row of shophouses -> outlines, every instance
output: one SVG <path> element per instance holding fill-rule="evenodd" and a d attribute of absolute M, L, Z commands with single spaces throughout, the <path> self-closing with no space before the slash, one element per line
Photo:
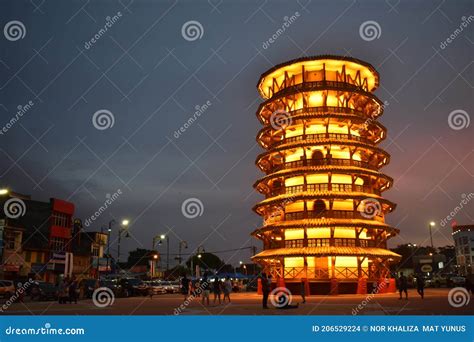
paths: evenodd
<path fill-rule="evenodd" d="M 73 203 L 52 197 L 48 202 L 34 200 L 29 196 L 7 191 L 3 191 L 0 198 L 0 249 L 2 264 L 0 271 L 0 279 L 20 280 L 30 278 L 55 283 L 60 275 L 73 276 L 79 279 L 84 278 L 96 278 L 100 272 L 110 271 L 113 267 L 113 260 L 105 257 L 108 234 L 101 232 L 84 232 L 80 219 L 74 219 L 75 207 Z"/>

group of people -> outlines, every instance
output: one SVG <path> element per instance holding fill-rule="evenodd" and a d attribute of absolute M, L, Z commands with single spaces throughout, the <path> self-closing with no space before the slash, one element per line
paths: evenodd
<path fill-rule="evenodd" d="M 181 290 L 185 300 L 189 298 L 187 297 L 191 294 L 198 297 L 202 297 L 202 304 L 208 303 L 207 304 L 208 307 L 210 304 L 210 298 L 209 300 L 211 290 L 214 296 L 213 301 L 214 306 L 218 300 L 219 305 L 223 302 L 225 303 L 227 299 L 229 303 L 231 302 L 230 295 L 232 291 L 232 283 L 228 275 L 222 282 L 218 277 L 215 277 L 212 283 L 211 283 L 206 274 L 201 281 L 197 280 L 194 284 L 185 274 L 181 281 Z M 223 293 L 223 299 L 221 296 Z"/>
<path fill-rule="evenodd" d="M 73 302 L 77 304 L 78 292 L 78 282 L 74 275 L 70 278 L 68 277 L 59 280 L 58 287 L 58 300 L 59 304 L 66 304 L 68 301 L 70 304 Z"/>

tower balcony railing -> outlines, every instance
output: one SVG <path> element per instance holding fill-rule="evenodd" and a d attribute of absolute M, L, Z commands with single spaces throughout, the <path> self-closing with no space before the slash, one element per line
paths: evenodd
<path fill-rule="evenodd" d="M 355 91 L 370 94 L 364 87 L 352 83 L 340 81 L 321 80 L 317 81 L 307 81 L 300 83 L 284 87 L 277 91 L 272 94 L 271 99 L 275 96 L 284 96 L 284 95 L 307 91 L 313 88 L 333 88 L 342 89 L 346 91 Z"/>
<path fill-rule="evenodd" d="M 311 166 L 323 166 L 327 165 L 340 166 L 352 166 L 374 170 L 380 168 L 376 165 L 368 162 L 349 159 L 332 158 L 328 159 L 322 158 L 324 159 L 305 159 L 283 163 L 275 166 L 271 170 L 271 172 L 275 172 L 284 169 L 291 169 L 300 167 Z"/>
<path fill-rule="evenodd" d="M 326 192 L 330 191 L 335 192 L 360 192 L 379 195 L 381 194 L 379 190 L 373 187 L 366 185 L 349 184 L 339 183 L 321 183 L 317 184 L 311 184 L 290 186 L 274 188 L 272 192 L 271 190 L 270 196 L 276 196 L 286 194 L 295 194 L 303 192 Z"/>
<path fill-rule="evenodd" d="M 285 213 L 284 214 L 277 212 L 268 217 L 264 218 L 264 224 L 267 225 L 272 224 L 283 221 L 288 221 L 310 219 L 335 218 L 333 219 L 353 219 L 370 220 L 374 220 L 380 222 L 384 222 L 384 218 L 383 214 L 379 214 L 371 218 L 366 215 L 362 215 L 362 213 L 358 211 L 340 210 L 325 210 L 321 212 L 312 211 L 308 210 L 309 211 L 304 211 Z"/>
<path fill-rule="evenodd" d="M 282 110 L 288 113 L 291 117 L 293 119 L 293 117 L 302 114 L 310 115 L 327 114 L 348 114 L 357 116 L 362 118 L 365 120 L 370 119 L 368 118 L 374 119 L 374 113 L 367 113 L 363 111 L 354 109 L 349 107 L 341 106 L 326 106 L 322 106 L 310 107 L 306 107 L 293 110 L 290 110 L 286 108 L 272 109 L 268 109 L 268 117 L 262 113 L 262 115 L 267 124 L 270 125 L 270 114 L 275 112 L 275 110 Z M 297 120 L 292 120 L 295 124 Z"/>
<path fill-rule="evenodd" d="M 351 134 L 335 133 L 319 133 L 317 134 L 308 134 L 289 137 L 282 139 L 282 140 L 271 143 L 269 147 L 275 147 L 286 143 L 303 142 L 310 140 L 335 139 L 340 140 L 351 140 L 365 143 L 370 144 L 375 143 L 367 138 Z"/>
<path fill-rule="evenodd" d="M 303 278 L 319 280 L 329 280 L 332 276 L 332 270 L 328 268 L 310 267 L 304 268 L 306 267 L 284 267 L 284 278 Z M 336 278 L 343 279 L 357 279 L 360 277 L 364 277 L 369 278 L 369 273 L 367 269 L 363 267 L 359 269 L 356 267 L 336 267 L 334 270 L 334 274 Z"/>

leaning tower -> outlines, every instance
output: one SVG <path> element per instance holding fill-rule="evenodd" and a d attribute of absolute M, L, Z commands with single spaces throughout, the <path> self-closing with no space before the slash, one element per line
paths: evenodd
<path fill-rule="evenodd" d="M 302 58 L 279 64 L 261 75 L 257 88 L 264 101 L 260 105 L 256 114 L 263 127 L 257 134 L 257 141 L 266 150 L 256 158 L 256 165 L 266 174 L 253 185 L 265 198 L 252 209 L 263 218 L 263 225 L 251 234 L 263 241 L 263 251 L 253 256 L 253 260 L 263 266 L 265 272 L 272 275 L 273 280 L 296 292 L 303 280 L 310 294 L 339 293 L 356 293 L 362 285 L 370 291 L 373 283 L 389 277 L 388 265 L 401 257 L 387 249 L 387 240 L 399 231 L 385 223 L 385 215 L 395 209 L 395 204 L 382 197 L 382 193 L 391 187 L 393 180 L 379 170 L 389 162 L 389 154 L 377 146 L 386 136 L 386 128 L 376 120 L 383 112 L 383 103 L 372 93 L 379 85 L 379 74 L 370 64 L 354 58 L 327 55 Z"/>

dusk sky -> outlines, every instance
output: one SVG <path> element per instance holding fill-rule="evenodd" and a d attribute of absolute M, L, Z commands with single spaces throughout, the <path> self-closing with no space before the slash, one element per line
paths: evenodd
<path fill-rule="evenodd" d="M 441 229 L 440 222 L 474 190 L 474 123 L 468 124 L 473 114 L 473 85 L 474 3 L 468 0 L 451 2 L 443 1 L 233 1 L 55 1 L 0 2 L 1 26 L 15 20 L 24 24 L 24 39 L 6 39 L 6 32 L 0 38 L 0 126 L 4 127 L 0 139 L 0 185 L 42 201 L 54 197 L 72 201 L 76 206 L 76 216 L 84 220 L 95 212 L 108 197 L 120 189 L 122 193 L 88 230 L 98 230 L 111 219 L 130 218 L 132 238 L 122 240 L 124 252 L 137 247 L 151 248 L 153 235 L 169 233 L 172 254 L 177 253 L 178 240 L 187 240 L 189 253 L 200 245 L 210 252 L 262 244 L 249 234 L 261 224 L 261 218 L 250 209 L 263 198 L 251 186 L 262 174 L 255 165 L 256 155 L 264 151 L 254 139 L 261 125 L 254 115 L 261 101 L 255 87 L 260 75 L 274 65 L 303 56 L 330 54 L 356 57 L 371 64 L 380 72 L 380 87 L 375 93 L 387 105 L 380 121 L 388 130 L 388 138 L 380 145 L 391 154 L 391 163 L 381 171 L 394 178 L 394 187 L 383 196 L 397 204 L 396 210 L 387 216 L 387 222 L 400 229 L 400 235 L 388 242 L 390 247 L 405 243 L 429 244 L 428 221 L 437 222 L 434 244 L 438 246 L 453 245 L 450 223 Z M 202 215 L 192 219 L 183 216 L 180 205 L 189 198 L 199 198 L 204 208 Z M 100 110 L 109 110 L 115 120 L 112 127 L 100 131 L 93 125 L 93 114 Z M 358 28 L 367 21 L 374 21 L 380 26 L 379 37 L 370 41 L 362 39 Z M 468 203 L 453 219 L 460 224 L 474 224 L 474 201 Z M 218 254 L 227 263 L 250 262 L 251 250 Z M 188 21 L 197 21 L 202 27 L 200 39 L 184 39 L 182 28 Z M 178 138 L 174 134 L 195 112 L 195 107 L 211 104 Z M 265 44 L 285 22 L 284 18 L 294 16 L 298 12 L 297 18 L 273 43 Z M 16 114 L 18 105 L 24 106 L 31 101 L 33 105 L 15 124 L 5 130 L 5 126 Z M 116 19 L 94 44 L 91 40 L 114 15 Z M 462 122 L 454 127 L 448 117 L 454 110 Z M 112 254 L 116 253 L 116 229 L 112 237 Z"/>

